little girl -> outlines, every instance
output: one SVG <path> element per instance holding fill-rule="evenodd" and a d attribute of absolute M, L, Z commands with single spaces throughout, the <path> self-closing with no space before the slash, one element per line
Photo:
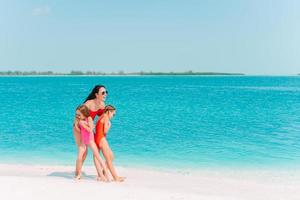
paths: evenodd
<path fill-rule="evenodd" d="M 87 146 L 89 146 L 93 153 L 95 158 L 98 160 L 103 170 L 97 171 L 100 176 L 100 180 L 106 181 L 110 181 L 107 175 L 107 170 L 105 165 L 103 161 L 99 155 L 97 147 L 94 141 L 93 130 L 94 126 L 92 118 L 90 116 L 89 110 L 87 106 L 83 105 L 77 107 L 76 112 L 76 116 L 78 116 L 79 121 L 79 125 L 81 136 L 81 142 L 79 147 L 77 159 L 76 164 L 76 169 L 78 169 L 78 174 L 76 174 L 75 179 L 79 180 L 81 178 L 82 160 L 84 154 L 86 150 Z M 106 176 L 104 176 L 103 172 L 104 172 Z"/>
<path fill-rule="evenodd" d="M 96 127 L 95 141 L 98 148 L 102 153 L 105 158 L 106 162 L 106 164 L 114 180 L 115 181 L 119 182 L 123 182 L 124 181 L 124 177 L 119 177 L 114 167 L 112 162 L 114 158 L 113 152 L 112 152 L 106 139 L 106 135 L 109 130 L 111 126 L 111 124 L 110 119 L 115 115 L 116 111 L 116 110 L 113 106 L 109 105 L 108 104 L 105 108 L 104 112 L 101 117 L 100 116 L 97 122 Z"/>

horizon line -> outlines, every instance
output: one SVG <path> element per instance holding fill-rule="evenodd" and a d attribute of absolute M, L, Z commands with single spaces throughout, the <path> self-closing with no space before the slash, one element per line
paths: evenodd
<path fill-rule="evenodd" d="M 107 72 L 91 70 L 71 70 L 67 72 L 61 72 L 49 70 L 41 71 L 29 70 L 25 71 L 17 70 L 2 70 L 4 71 L 0 71 L 0 76 L 28 76 L 32 75 L 37 76 L 49 76 L 53 75 L 58 76 L 91 76 L 112 75 L 125 75 L 123 76 L 130 75 L 237 75 L 246 76 L 244 75 L 251 76 L 299 76 L 300 74 L 300 73 L 290 74 L 249 74 L 237 72 L 221 72 L 203 71 L 201 71 L 203 72 L 190 70 L 186 71 L 171 71 L 167 72 L 151 71 L 142 71 L 144 70 L 133 72 L 126 72 L 122 70 L 120 70 L 117 72 Z"/>

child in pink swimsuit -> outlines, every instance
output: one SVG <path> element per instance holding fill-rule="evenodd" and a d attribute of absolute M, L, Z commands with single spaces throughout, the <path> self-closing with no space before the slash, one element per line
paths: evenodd
<path fill-rule="evenodd" d="M 84 125 L 88 126 L 88 119 L 87 119 L 83 121 L 82 121 L 80 125 L 79 124 L 81 136 L 81 140 L 83 144 L 88 145 L 92 139 L 93 141 L 94 139 L 94 134 L 91 132 L 90 132 L 84 128 L 81 124 L 86 124 Z"/>
<path fill-rule="evenodd" d="M 77 159 L 76 164 L 76 169 L 78 169 L 78 173 L 75 177 L 78 181 L 81 177 L 81 169 L 83 164 L 82 159 L 87 147 L 91 147 L 90 148 L 93 152 L 94 157 L 98 160 L 100 164 L 102 169 L 99 170 L 98 173 L 100 176 L 100 180 L 107 181 L 109 181 L 108 173 L 106 167 L 105 163 L 103 161 L 98 152 L 98 149 L 94 141 L 93 132 L 94 125 L 93 122 L 92 118 L 90 116 L 89 110 L 87 106 L 83 105 L 80 105 L 76 110 L 76 114 L 79 118 L 79 124 L 81 135 L 81 143 L 79 147 Z"/>

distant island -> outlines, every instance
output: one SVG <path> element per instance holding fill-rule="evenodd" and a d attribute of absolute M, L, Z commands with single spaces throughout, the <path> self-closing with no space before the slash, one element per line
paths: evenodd
<path fill-rule="evenodd" d="M 208 72 L 196 72 L 192 71 L 180 72 L 151 72 L 153 71 L 147 72 L 142 71 L 140 72 L 126 72 L 122 71 L 116 72 L 108 72 L 84 71 L 72 71 L 65 73 L 64 73 L 49 71 L 0 71 L 0 76 L 95 76 L 116 75 L 120 75 L 124 76 L 129 75 L 139 75 L 143 76 L 152 75 L 200 75 L 245 75 L 242 73 L 228 73 Z"/>

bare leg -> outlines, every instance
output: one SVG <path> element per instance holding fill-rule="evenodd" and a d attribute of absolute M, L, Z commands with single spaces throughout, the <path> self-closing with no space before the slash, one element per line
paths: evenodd
<path fill-rule="evenodd" d="M 101 165 L 95 156 L 93 156 L 94 164 L 99 178 L 100 176 L 101 175 L 97 172 L 103 171 L 103 167 L 102 169 Z M 99 151 L 97 148 L 98 153 L 99 155 Z"/>
<path fill-rule="evenodd" d="M 76 164 L 76 171 L 77 169 L 75 176 L 76 179 L 79 180 L 81 176 L 81 172 L 83 161 L 82 162 L 83 155 L 86 151 L 87 147 L 86 149 L 86 145 L 83 145 L 83 144 L 79 146 L 78 154 Z"/>
<path fill-rule="evenodd" d="M 79 165 L 77 164 L 78 160 L 78 158 L 76 162 L 75 175 L 76 177 L 81 171 L 81 169 L 85 160 L 87 156 L 88 149 L 86 147 L 85 150 L 82 154 L 82 158 L 79 160 L 82 162 L 81 165 Z M 78 146 L 78 155 L 80 151 L 80 146 Z M 81 167 L 79 170 L 78 166 L 82 166 Z"/>
<path fill-rule="evenodd" d="M 108 154 L 109 154 L 110 159 L 112 161 L 114 160 L 114 155 L 112 151 L 109 146 L 106 147 L 108 148 Z M 108 162 L 105 160 L 106 167 L 109 169 L 109 167 L 108 167 Z M 102 150 L 102 154 L 103 154 L 103 150 L 101 149 Z M 103 156 L 104 156 L 104 155 Z"/>
<path fill-rule="evenodd" d="M 80 131 L 77 127 L 76 129 L 76 125 L 74 125 L 73 128 L 74 139 L 78 149 L 78 154 L 79 152 L 79 151 L 81 143 L 81 138 Z M 82 159 L 82 166 L 83 164 L 83 163 L 85 160 L 87 156 L 88 151 L 87 148 L 86 149 L 83 155 L 81 161 Z M 75 175 L 76 177 L 79 173 L 79 169 L 77 168 L 77 164 L 76 162 Z"/>
<path fill-rule="evenodd" d="M 86 150 L 83 155 L 83 159 L 82 157 L 83 163 L 85 161 L 88 153 L 88 148 L 86 148 Z"/>
<path fill-rule="evenodd" d="M 92 139 L 89 144 L 89 146 L 93 152 L 93 154 L 96 159 L 99 163 L 101 167 L 101 169 L 99 172 L 97 168 L 97 172 L 101 179 L 106 180 L 104 181 L 109 181 L 109 177 L 106 175 L 108 175 L 107 170 L 103 161 L 99 154 L 99 153 L 98 149 L 94 141 Z M 106 176 L 105 177 L 102 171 L 102 169 L 103 169 Z"/>
<path fill-rule="evenodd" d="M 106 161 L 106 163 L 110 172 L 113 177 L 114 181 L 123 182 L 125 178 L 124 177 L 120 177 L 118 176 L 116 171 L 114 167 L 112 162 L 113 158 L 113 154 L 106 139 L 104 137 L 101 141 L 101 149 Z"/>
<path fill-rule="evenodd" d="M 77 146 L 80 146 L 81 138 L 80 131 L 76 124 L 74 124 L 73 127 L 73 133 L 75 142 Z"/>

